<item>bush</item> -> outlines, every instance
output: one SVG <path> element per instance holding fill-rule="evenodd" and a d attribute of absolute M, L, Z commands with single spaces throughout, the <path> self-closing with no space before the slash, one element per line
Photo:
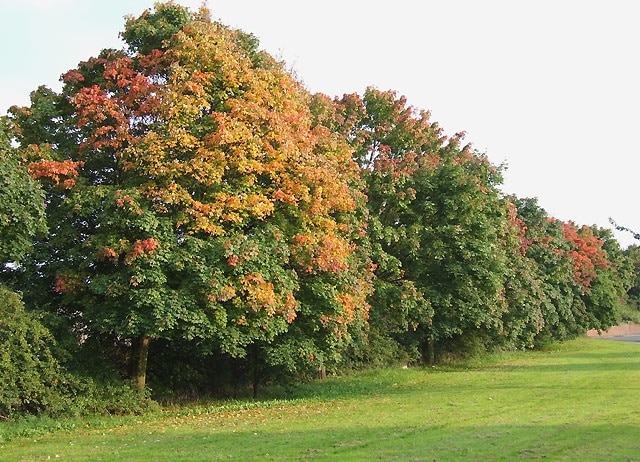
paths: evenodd
<path fill-rule="evenodd" d="M 116 378 L 95 380 L 94 378 L 71 374 L 59 361 L 52 351 L 56 351 L 56 342 L 50 332 L 33 313 L 26 311 L 19 295 L 5 288 L 0 285 L 0 420 L 7 420 L 20 416 L 46 414 L 53 416 L 74 416 L 93 414 L 139 414 L 156 406 L 146 393 L 139 393 L 128 384 Z"/>
<path fill-rule="evenodd" d="M 349 357 L 350 367 L 355 369 L 364 368 L 388 367 L 398 365 L 416 364 L 420 362 L 420 354 L 419 349 L 411 335 L 396 334 L 396 338 L 388 333 L 374 326 L 369 330 L 367 338 L 367 342 L 358 348 L 351 349 Z"/>
<path fill-rule="evenodd" d="M 477 360 L 486 356 L 496 348 L 497 344 L 493 338 L 485 332 L 481 330 L 469 331 L 441 340 L 436 347 L 436 359 L 438 363 L 452 363 Z"/>
<path fill-rule="evenodd" d="M 71 402 L 65 391 L 70 385 L 69 378 L 51 351 L 55 343 L 51 334 L 32 313 L 26 312 L 22 301 L 18 294 L 0 286 L 0 416 L 7 419 L 16 415 L 37 414 L 46 411 L 54 413 L 62 411 L 70 406 Z"/>
<path fill-rule="evenodd" d="M 88 377 L 82 384 L 78 383 L 73 407 L 69 410 L 76 415 L 141 415 L 146 412 L 159 410 L 159 405 L 149 397 L 151 392 L 147 389 L 141 392 L 135 389 L 128 383 L 115 380 L 109 383 L 97 382 Z"/>

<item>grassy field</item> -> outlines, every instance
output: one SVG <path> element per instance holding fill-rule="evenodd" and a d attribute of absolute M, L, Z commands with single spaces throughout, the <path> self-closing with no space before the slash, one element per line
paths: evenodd
<path fill-rule="evenodd" d="M 489 358 L 480 363 L 427 369 L 389 369 L 357 373 L 303 386 L 289 399 L 276 398 L 259 402 L 228 402 L 169 409 L 157 414 L 140 417 L 91 419 L 87 421 L 0 423 L 0 460 L 122 461 L 299 460 L 471 461 L 524 460 L 626 461 L 640 460 L 640 344 L 593 339 L 580 339 L 540 352 L 516 353 Z M 42 432 L 54 426 L 54 431 Z"/>

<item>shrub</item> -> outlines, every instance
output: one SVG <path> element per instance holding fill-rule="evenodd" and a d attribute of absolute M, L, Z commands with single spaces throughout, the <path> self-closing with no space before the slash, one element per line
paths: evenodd
<path fill-rule="evenodd" d="M 59 412 L 69 407 L 70 401 L 64 389 L 70 386 L 69 378 L 52 352 L 55 342 L 50 333 L 33 313 L 27 312 L 19 295 L 5 288 L 0 286 L 0 415 L 5 419 L 21 414 L 38 414 L 46 410 L 53 413 Z"/>

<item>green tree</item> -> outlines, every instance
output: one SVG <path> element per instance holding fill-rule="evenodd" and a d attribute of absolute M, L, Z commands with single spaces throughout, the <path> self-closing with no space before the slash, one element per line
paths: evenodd
<path fill-rule="evenodd" d="M 543 325 L 535 328 L 535 344 L 543 343 L 550 339 L 563 340 L 581 334 L 586 321 L 584 310 L 581 302 L 576 295 L 579 291 L 579 287 L 574 277 L 572 261 L 569 256 L 571 244 L 565 237 L 562 223 L 549 217 L 546 211 L 539 206 L 536 199 L 528 198 L 516 200 L 518 218 L 524 223 L 523 247 L 526 257 L 534 263 L 535 271 L 532 276 L 533 280 L 539 281 Z"/>
<path fill-rule="evenodd" d="M 44 194 L 37 182 L 32 179 L 27 170 L 22 164 L 17 150 L 11 146 L 12 130 L 10 122 L 7 118 L 0 118 L 0 259 L 0 263 L 18 261 L 30 247 L 34 238 L 38 235 L 46 232 L 46 226 L 44 214 Z"/>
<path fill-rule="evenodd" d="M 354 148 L 354 158 L 360 165 L 366 182 L 370 217 L 369 230 L 373 258 L 377 266 L 376 293 L 373 298 L 372 322 L 381 322 L 381 328 L 415 344 L 427 361 L 432 361 L 434 343 L 445 345 L 449 339 L 465 334 L 498 329 L 506 307 L 502 291 L 507 269 L 506 236 L 509 232 L 508 207 L 497 186 L 501 181 L 500 169 L 490 164 L 487 158 L 462 144 L 463 133 L 447 139 L 435 123 L 431 123 L 427 112 L 417 111 L 392 92 L 382 92 L 370 87 L 361 98 L 357 95 L 347 95 L 336 102 L 337 110 L 324 109 L 315 111 L 335 123 L 335 127 Z"/>
<path fill-rule="evenodd" d="M 627 293 L 630 303 L 634 306 L 636 310 L 640 310 L 640 246 L 636 245 L 631 245 L 622 252 L 631 263 L 633 267 L 632 276 Z"/>
<path fill-rule="evenodd" d="M 535 261 L 527 256 L 528 250 L 533 241 L 529 227 L 518 213 L 518 208 L 525 209 L 524 213 L 534 214 L 530 219 L 545 217 L 535 213 L 543 211 L 538 208 L 535 200 L 521 199 L 511 196 L 507 198 L 510 203 L 511 241 L 508 265 L 509 270 L 504 285 L 504 294 L 508 309 L 503 318 L 503 334 L 499 346 L 506 348 L 512 348 L 521 349 L 534 347 L 536 337 L 545 326 L 545 305 L 548 301 L 544 290 L 545 286 L 539 273 L 540 269 Z"/>

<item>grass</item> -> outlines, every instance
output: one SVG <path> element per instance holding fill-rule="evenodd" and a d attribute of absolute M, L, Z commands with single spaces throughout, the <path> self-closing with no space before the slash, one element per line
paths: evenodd
<path fill-rule="evenodd" d="M 505 460 L 640 461 L 640 415 L 637 410 L 640 393 L 640 344 L 593 339 L 580 339 L 553 347 L 548 351 L 507 354 L 488 358 L 479 363 L 426 369 L 388 369 L 362 372 L 301 386 L 289 400 L 280 398 L 259 402 L 234 402 L 212 403 L 167 409 L 160 413 L 141 417 L 97 418 L 90 421 L 68 421 L 44 424 L 40 421 L 1 424 L 0 460 L 128 461 L 143 460 L 201 461 L 220 460 L 383 460 L 388 461 Z"/>

